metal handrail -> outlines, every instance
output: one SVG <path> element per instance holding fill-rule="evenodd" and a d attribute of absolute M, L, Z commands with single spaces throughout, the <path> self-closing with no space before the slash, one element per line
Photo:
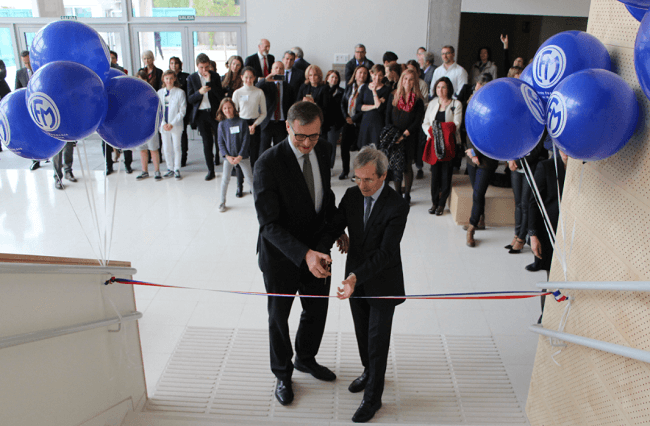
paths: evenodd
<path fill-rule="evenodd" d="M 0 262 L 0 274 L 22 274 L 26 273 L 33 274 L 96 274 L 100 275 L 107 274 L 111 275 L 132 276 L 138 272 L 135 268 L 114 266 L 86 265 L 70 265 L 48 264 L 36 264 L 14 263 L 8 263 Z"/>
<path fill-rule="evenodd" d="M 108 326 L 134 321 L 143 317 L 141 312 L 136 311 L 125 315 L 118 317 L 101 320 L 82 323 L 71 326 L 62 327 L 39 331 L 1 338 L 0 339 L 0 349 L 38 341 L 61 336 Z"/>
<path fill-rule="evenodd" d="M 587 282 L 541 282 L 536 284 L 537 288 L 548 289 L 548 288 L 555 289 L 580 290 L 611 291 L 629 291 L 650 292 L 650 282 L 644 281 L 598 282 L 585 281 Z"/>
<path fill-rule="evenodd" d="M 650 352 L 639 349 L 598 340 L 575 335 L 564 332 L 554 331 L 546 329 L 539 325 L 530 325 L 529 330 L 535 333 L 567 342 L 618 355 L 644 362 L 650 363 Z"/>

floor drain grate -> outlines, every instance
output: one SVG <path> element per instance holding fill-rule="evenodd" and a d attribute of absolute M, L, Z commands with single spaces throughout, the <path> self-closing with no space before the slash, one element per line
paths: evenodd
<path fill-rule="evenodd" d="M 349 420 L 359 404 L 363 394 L 349 394 L 347 386 L 362 370 L 353 333 L 335 332 L 325 334 L 318 357 L 319 362 L 333 369 L 339 378 L 333 383 L 320 382 L 303 373 L 294 371 L 293 384 L 296 398 L 292 406 L 284 407 L 277 403 L 273 395 L 275 380 L 269 369 L 268 334 L 266 330 L 225 329 L 188 327 L 174 353 L 145 409 L 149 412 L 163 412 L 234 421 L 323 423 Z M 377 423 L 486 425 L 528 424 L 494 342 L 490 336 L 429 336 L 393 335 L 382 408 L 373 421 Z"/>

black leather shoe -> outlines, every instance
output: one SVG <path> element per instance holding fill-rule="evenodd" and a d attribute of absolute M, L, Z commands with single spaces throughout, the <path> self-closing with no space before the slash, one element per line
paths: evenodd
<path fill-rule="evenodd" d="M 326 367 L 319 364 L 314 360 L 306 363 L 303 363 L 296 359 L 296 361 L 294 364 L 295 369 L 302 372 L 308 373 L 317 379 L 324 381 L 332 381 L 336 380 L 336 375 L 330 370 Z"/>
<path fill-rule="evenodd" d="M 242 187 L 238 187 L 237 191 L 236 192 L 236 197 L 238 198 L 242 198 L 243 196 L 243 189 Z"/>
<path fill-rule="evenodd" d="M 133 172 L 133 170 L 131 166 L 129 165 L 127 166 L 125 166 L 126 173 L 128 174 L 132 174 Z"/>
<path fill-rule="evenodd" d="M 381 401 L 377 403 L 373 403 L 363 400 L 355 413 L 352 418 L 352 421 L 356 423 L 361 423 L 366 422 L 372 419 L 377 411 L 381 408 L 382 404 Z"/>
<path fill-rule="evenodd" d="M 209 171 L 205 178 L 206 181 L 210 181 L 214 179 L 215 179 L 216 175 L 215 175 L 214 171 Z"/>
<path fill-rule="evenodd" d="M 36 161 L 33 161 L 31 167 L 30 165 L 30 170 L 35 171 L 33 170 L 37 170 L 40 166 L 40 162 Z"/>
<path fill-rule="evenodd" d="M 539 265 L 538 262 L 534 262 L 526 266 L 525 267 L 525 268 L 527 271 L 534 272 L 538 271 L 542 269 Z"/>
<path fill-rule="evenodd" d="M 440 216 L 443 215 L 444 210 L 444 206 L 438 206 L 435 212 L 436 216 Z"/>
<path fill-rule="evenodd" d="M 348 178 L 348 175 L 344 172 L 343 172 L 339 175 L 338 179 L 340 180 L 344 180 Z"/>
<path fill-rule="evenodd" d="M 351 393 L 357 393 L 365 389 L 366 385 L 368 381 L 368 371 L 369 370 L 365 369 L 362 375 L 355 379 L 350 385 L 348 389 Z"/>
<path fill-rule="evenodd" d="M 181 162 L 181 167 L 185 167 L 187 165 L 187 161 L 186 159 L 182 159 Z"/>
<path fill-rule="evenodd" d="M 111 175 L 114 171 L 113 169 L 106 169 L 105 174 L 107 176 Z"/>
<path fill-rule="evenodd" d="M 436 210 L 436 206 L 434 205 L 428 210 L 429 214 L 435 214 Z"/>
<path fill-rule="evenodd" d="M 423 170 L 421 169 L 419 169 L 416 174 L 416 179 L 423 179 L 424 175 L 423 174 Z"/>
<path fill-rule="evenodd" d="M 291 381 L 282 381 L 278 380 L 276 387 L 275 394 L 276 399 L 284 406 L 291 404 L 294 398 L 294 394 L 292 388 Z"/>

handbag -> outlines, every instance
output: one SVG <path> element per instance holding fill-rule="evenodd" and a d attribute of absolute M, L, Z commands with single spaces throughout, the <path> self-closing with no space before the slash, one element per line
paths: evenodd
<path fill-rule="evenodd" d="M 422 159 L 428 164 L 433 165 L 440 161 L 450 161 L 455 157 L 456 149 L 456 125 L 452 122 L 447 122 L 439 123 L 435 121 L 429 130 L 429 137 L 425 146 Z M 435 138 L 434 127 L 440 127 L 440 132 Z M 437 155 L 442 154 L 442 159 Z"/>
<path fill-rule="evenodd" d="M 387 155 L 389 162 L 388 169 L 391 173 L 391 177 L 398 180 L 401 176 L 404 169 L 405 158 L 404 151 L 404 143 L 394 143 L 402 136 L 402 132 L 396 127 L 391 125 L 387 125 L 381 130 L 379 141 L 379 149 Z"/>

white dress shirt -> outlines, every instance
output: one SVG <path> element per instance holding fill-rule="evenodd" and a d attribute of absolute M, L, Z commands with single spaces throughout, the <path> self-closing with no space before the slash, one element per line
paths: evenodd
<path fill-rule="evenodd" d="M 323 188 L 319 166 L 319 163 L 314 149 L 313 148 L 309 155 L 310 161 L 312 167 L 314 184 L 315 202 L 315 209 L 318 214 L 322 208 L 323 200 Z M 289 136 L 289 144 L 297 159 L 301 171 L 303 170 L 304 160 L 304 156 L 293 144 L 291 140 L 291 136 Z"/>
<path fill-rule="evenodd" d="M 449 78 L 453 86 L 455 92 L 453 97 L 455 98 L 460 92 L 464 85 L 466 85 L 468 81 L 468 75 L 465 69 L 455 62 L 447 69 L 445 68 L 444 64 L 435 69 L 431 82 L 430 91 L 430 97 L 436 97 L 436 91 L 435 84 L 438 79 L 445 76 Z"/>
<path fill-rule="evenodd" d="M 199 110 L 206 110 L 211 108 L 211 105 L 208 98 L 208 92 L 207 92 L 203 94 L 203 98 L 199 106 Z M 202 87 L 207 85 L 207 81 L 204 76 L 199 73 L 198 73 L 200 78 L 201 84 Z"/>

